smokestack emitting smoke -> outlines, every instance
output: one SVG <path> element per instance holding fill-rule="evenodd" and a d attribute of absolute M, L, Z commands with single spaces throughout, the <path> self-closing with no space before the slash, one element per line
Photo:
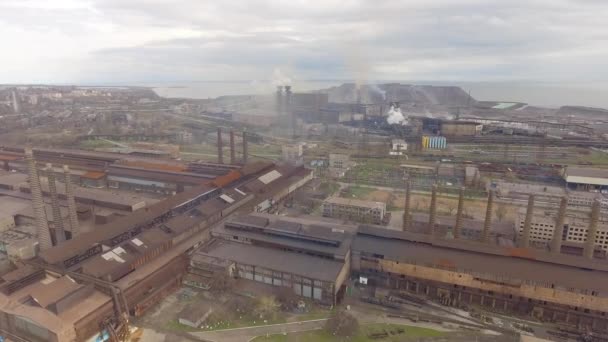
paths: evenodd
<path fill-rule="evenodd" d="M 50 162 L 46 164 L 47 179 L 51 201 L 51 205 L 53 216 L 55 242 L 56 246 L 65 241 L 65 230 L 62 216 L 61 215 L 61 209 L 59 204 L 57 192 L 56 181 L 52 165 Z"/>
<path fill-rule="evenodd" d="M 78 222 L 76 204 L 73 191 L 73 186 L 69 168 L 67 164 L 63 166 L 64 171 L 65 183 L 65 191 L 67 199 L 69 215 L 69 219 L 70 221 L 72 238 L 80 234 L 80 228 Z"/>
<path fill-rule="evenodd" d="M 25 155 L 27 163 L 29 177 L 29 181 L 32 198 L 32 203 L 34 212 L 36 228 L 39 244 L 39 248 L 41 251 L 52 247 L 52 243 L 46 215 L 40 182 L 34 158 L 32 149 L 26 146 L 25 151 Z"/>
<path fill-rule="evenodd" d="M 401 111 L 400 108 L 396 107 L 392 104 L 388 112 L 387 123 L 390 124 L 408 125 L 408 120 Z"/>

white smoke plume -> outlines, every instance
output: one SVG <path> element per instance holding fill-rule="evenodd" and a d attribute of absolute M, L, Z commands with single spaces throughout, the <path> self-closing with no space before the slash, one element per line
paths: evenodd
<path fill-rule="evenodd" d="M 274 86 L 292 85 L 292 78 L 290 77 L 279 68 L 275 68 L 273 71 L 272 80 L 273 87 Z"/>
<path fill-rule="evenodd" d="M 401 111 L 400 108 L 396 108 L 393 106 L 391 106 L 388 112 L 387 123 L 390 124 L 394 124 L 407 125 L 409 121 L 408 120 Z"/>

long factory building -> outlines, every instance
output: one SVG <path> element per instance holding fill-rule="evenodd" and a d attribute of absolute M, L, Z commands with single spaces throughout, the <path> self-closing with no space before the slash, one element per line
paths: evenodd
<path fill-rule="evenodd" d="M 100 336 L 121 336 L 125 334 L 129 316 L 138 316 L 180 286 L 188 264 L 186 251 L 210 238 L 209 228 L 225 219 L 238 210 L 271 209 L 310 179 L 311 172 L 300 167 L 278 166 L 268 162 L 252 162 L 237 168 L 226 168 L 226 173 L 207 182 L 141 209 L 98 229 L 80 234 L 62 242 L 54 239 L 54 247 L 42 248 L 35 259 L 24 261 L 25 265 L 0 277 L 0 335 L 16 341 L 93 341 Z M 41 192 L 39 184 L 32 187 Z"/>
<path fill-rule="evenodd" d="M 592 240 L 580 244 L 579 253 L 566 252 L 563 247 L 572 247 L 572 243 L 564 240 L 560 232 L 554 234 L 550 247 L 542 249 L 532 243 L 531 216 L 522 235 L 517 238 L 517 245 L 503 245 L 491 234 L 493 222 L 487 219 L 479 230 L 462 218 L 462 204 L 459 209 L 454 223 L 442 228 L 432 203 L 426 226 L 418 220 L 405 219 L 403 230 L 394 230 L 372 225 L 346 225 L 329 219 L 306 217 L 292 218 L 261 214 L 236 217 L 211 231 L 212 239 L 192 253 L 187 284 L 204 288 L 217 273 L 227 271 L 232 276 L 277 287 L 289 287 L 296 294 L 329 305 L 339 304 L 348 285 L 347 279 L 356 280 L 366 279 L 363 283 L 434 300 L 446 305 L 465 307 L 479 306 L 492 311 L 525 316 L 604 333 L 608 332 L 608 261 L 600 254 Z M 598 222 L 599 205 L 595 203 L 591 215 L 592 226 Z M 567 205 L 567 198 L 555 218 L 563 222 Z M 488 202 L 490 218 L 493 196 L 490 191 Z M 532 196 L 529 206 L 531 215 L 535 205 Z M 474 229 L 477 234 L 464 234 L 467 229 Z M 463 190 L 459 202 L 463 204 Z M 409 208 L 406 201 L 406 215 Z"/>

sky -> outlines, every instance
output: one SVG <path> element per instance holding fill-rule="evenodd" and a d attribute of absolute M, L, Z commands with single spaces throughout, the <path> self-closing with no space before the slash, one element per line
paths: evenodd
<path fill-rule="evenodd" d="M 595 82 L 608 82 L 608 0 L 319 0 L 315 1 L 279 0 L 214 1 L 208 0 L 0 0 L 0 83 L 126 83 L 225 80 L 267 80 L 274 77 L 286 77 L 300 79 L 345 79 L 359 81 L 392 80 Z"/>

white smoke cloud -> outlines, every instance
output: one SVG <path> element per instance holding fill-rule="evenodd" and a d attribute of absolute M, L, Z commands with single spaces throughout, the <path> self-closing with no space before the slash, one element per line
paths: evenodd
<path fill-rule="evenodd" d="M 409 121 L 408 120 L 401 111 L 400 108 L 396 108 L 393 106 L 391 106 L 388 112 L 387 123 L 390 124 L 394 124 L 407 125 Z"/>
<path fill-rule="evenodd" d="M 376 84 L 370 84 L 369 86 L 370 90 L 381 95 L 384 101 L 385 99 L 386 101 L 386 91 L 382 89 Z"/>
<path fill-rule="evenodd" d="M 273 86 L 292 85 L 292 78 L 290 77 L 283 71 L 279 68 L 276 68 L 273 70 L 272 81 Z"/>

